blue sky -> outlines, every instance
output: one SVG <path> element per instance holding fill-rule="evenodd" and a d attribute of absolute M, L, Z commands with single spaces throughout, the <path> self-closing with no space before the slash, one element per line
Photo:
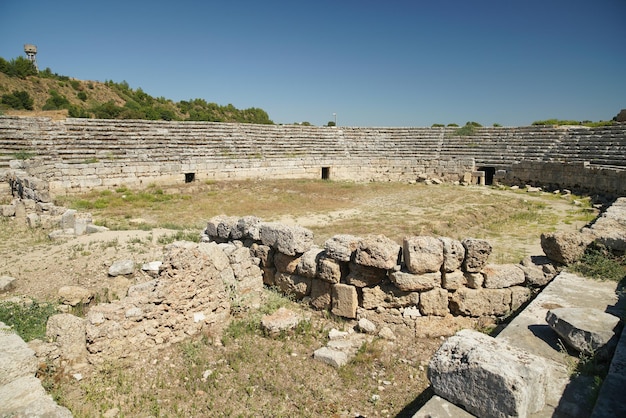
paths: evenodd
<path fill-rule="evenodd" d="M 307 122 L 324 126 L 336 112 L 339 126 L 429 126 L 435 123 L 464 123 L 471 120 L 482 124 L 525 125 L 541 119 L 609 120 L 626 106 L 626 0 L 440 0 L 418 1 L 320 0 L 307 2 L 260 0 L 153 1 L 0 0 L 0 56 L 9 59 L 22 55 L 24 42 L 37 45 L 39 68 L 85 80 L 128 82 L 132 87 L 177 101 L 198 98 L 224 105 L 231 103 L 238 108 L 259 107 L 267 111 L 275 123 Z"/>

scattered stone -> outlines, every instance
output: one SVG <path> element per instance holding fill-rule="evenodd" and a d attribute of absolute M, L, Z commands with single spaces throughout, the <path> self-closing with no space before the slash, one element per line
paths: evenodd
<path fill-rule="evenodd" d="M 333 349 L 326 347 L 322 347 L 314 351 L 313 355 L 315 359 L 323 362 L 333 367 L 338 368 L 348 363 L 348 356 L 345 352 Z"/>
<path fill-rule="evenodd" d="M 374 334 L 376 331 L 376 325 L 372 322 L 366 318 L 360 318 L 357 325 L 360 331 L 369 334 Z"/>
<path fill-rule="evenodd" d="M 162 261 L 151 261 L 153 262 L 144 263 L 141 268 L 142 270 L 143 271 L 154 277 L 158 276 L 160 267 L 163 264 Z"/>
<path fill-rule="evenodd" d="M 436 394 L 455 404 L 463 406 L 469 412 L 477 416 L 506 417 L 525 417 L 542 409 L 545 403 L 550 367 L 546 360 L 476 331 L 465 329 L 446 340 L 431 359 L 428 370 L 428 377 Z"/>
<path fill-rule="evenodd" d="M 14 288 L 17 279 L 14 278 L 9 276 L 0 276 L 0 292 L 6 292 Z"/>
<path fill-rule="evenodd" d="M 389 341 L 393 341 L 397 339 L 393 331 L 387 326 L 383 326 L 385 327 L 382 327 L 378 334 L 378 336 L 384 339 Z"/>
<path fill-rule="evenodd" d="M 71 229 L 73 230 L 75 225 L 75 220 L 77 211 L 73 209 L 67 209 L 69 210 L 65 211 L 61 217 L 60 224 L 60 228 L 64 230 Z"/>
<path fill-rule="evenodd" d="M 542 256 L 526 256 L 521 262 L 520 267 L 524 272 L 526 284 L 533 287 L 542 287 L 546 285 L 555 277 L 558 272 L 548 257 Z"/>
<path fill-rule="evenodd" d="M 108 276 L 114 277 L 124 275 L 129 275 L 134 273 L 135 267 L 135 261 L 127 259 L 125 260 L 119 260 L 114 262 L 110 267 L 108 271 Z"/>
<path fill-rule="evenodd" d="M 61 303 L 71 306 L 76 306 L 80 304 L 87 304 L 93 299 L 94 295 L 93 291 L 80 286 L 62 286 L 58 291 L 58 295 L 60 299 Z"/>
<path fill-rule="evenodd" d="M 616 328 L 621 320 L 615 316 L 597 309 L 589 308 L 557 308 L 548 311 L 546 315 L 546 321 L 550 326 L 564 341 L 569 346 L 582 353 L 590 355 L 605 349 L 609 342 L 616 343 Z"/>
<path fill-rule="evenodd" d="M 263 316 L 261 320 L 261 327 L 269 333 L 274 334 L 293 329 L 301 322 L 302 318 L 294 312 L 284 307 L 281 307 L 272 314 Z"/>

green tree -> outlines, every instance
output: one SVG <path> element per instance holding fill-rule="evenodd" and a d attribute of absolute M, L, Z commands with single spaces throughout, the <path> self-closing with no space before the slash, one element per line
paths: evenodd
<path fill-rule="evenodd" d="M 46 101 L 46 102 L 42 108 L 42 110 L 49 110 L 70 109 L 70 103 L 66 97 L 60 94 L 55 90 L 50 90 L 50 97 Z"/>

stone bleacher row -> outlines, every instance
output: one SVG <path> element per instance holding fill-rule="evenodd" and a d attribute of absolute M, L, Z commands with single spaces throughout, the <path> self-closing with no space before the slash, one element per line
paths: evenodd
<path fill-rule="evenodd" d="M 454 128 L 394 128 L 310 127 L 294 125 L 260 125 L 202 122 L 182 122 L 119 120 L 74 119 L 56 122 L 46 118 L 26 118 L 2 116 L 0 120 L 0 168 L 8 166 L 8 162 L 16 153 L 25 151 L 53 161 L 72 164 L 108 160 L 127 163 L 184 161 L 188 159 L 205 159 L 218 162 L 245 159 L 279 160 L 284 159 L 298 159 L 309 163 L 341 164 L 349 161 L 358 166 L 358 161 L 401 160 L 405 161 L 474 158 L 477 166 L 489 166 L 504 168 L 518 161 L 585 162 L 601 166 L 626 167 L 626 124 L 595 128 L 542 126 L 477 128 L 475 136 L 454 136 Z"/>

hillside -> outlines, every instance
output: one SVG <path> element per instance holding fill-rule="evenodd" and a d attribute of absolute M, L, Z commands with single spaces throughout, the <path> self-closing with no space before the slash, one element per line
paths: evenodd
<path fill-rule="evenodd" d="M 156 98 L 149 95 L 140 88 L 132 88 L 125 82 L 80 80 L 52 73 L 49 69 L 37 72 L 34 68 L 29 68 L 30 62 L 21 57 L 8 62 L 0 57 L 0 114 L 31 116 L 47 116 L 57 119 L 72 117 L 120 119 L 182 120 L 273 124 L 267 113 L 259 108 L 238 109 L 231 105 L 219 105 L 199 98 L 176 102 L 162 97 Z"/>

